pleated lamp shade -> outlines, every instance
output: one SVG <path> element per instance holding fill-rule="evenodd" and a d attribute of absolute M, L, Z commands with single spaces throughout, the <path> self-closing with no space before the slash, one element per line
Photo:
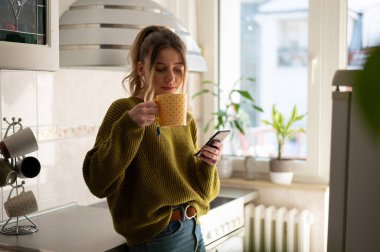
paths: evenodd
<path fill-rule="evenodd" d="M 160 5 L 150 0 L 78 0 L 70 6 L 69 10 L 65 11 L 60 18 L 60 66 L 64 67 L 91 68 L 96 67 L 125 69 L 128 65 L 128 54 L 134 39 L 140 30 L 149 25 L 162 25 L 171 29 L 181 37 L 187 46 L 187 59 L 190 71 L 195 72 L 203 72 L 207 71 L 206 64 L 199 47 L 187 30 L 174 15 Z"/>

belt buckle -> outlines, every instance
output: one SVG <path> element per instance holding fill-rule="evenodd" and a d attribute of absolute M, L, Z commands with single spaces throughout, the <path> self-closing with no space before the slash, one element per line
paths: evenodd
<path fill-rule="evenodd" d="M 193 207 L 191 205 L 187 205 L 184 211 L 184 215 L 186 219 L 191 219 L 195 217 L 197 213 L 195 212 L 196 213 L 192 216 L 188 216 L 187 214 L 187 210 L 189 207 Z"/>

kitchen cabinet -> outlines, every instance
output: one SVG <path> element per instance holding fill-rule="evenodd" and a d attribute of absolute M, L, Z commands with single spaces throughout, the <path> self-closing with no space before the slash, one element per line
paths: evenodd
<path fill-rule="evenodd" d="M 41 70 L 54 71 L 59 69 L 59 46 L 58 35 L 59 31 L 58 26 L 59 20 L 58 1 L 54 0 L 46 0 L 46 18 L 45 22 L 46 30 L 46 44 L 36 44 L 13 42 L 5 38 L 3 41 L 0 41 L 0 69 L 31 70 Z M 10 31 L 14 31 L 13 35 L 18 34 L 18 21 L 16 21 L 14 25 L 10 20 L 3 20 L 0 24 L 0 28 L 4 26 L 10 26 Z M 13 1 L 15 2 L 12 4 L 21 4 L 18 9 L 14 5 L 13 11 L 15 11 L 15 15 L 22 14 L 25 9 L 21 8 L 26 2 Z"/>

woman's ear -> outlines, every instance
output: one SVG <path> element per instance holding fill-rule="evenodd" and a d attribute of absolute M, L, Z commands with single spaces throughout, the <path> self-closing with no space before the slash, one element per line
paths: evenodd
<path fill-rule="evenodd" d="M 140 61 L 139 60 L 137 67 L 137 72 L 139 76 L 143 76 L 144 74 L 144 63 Z"/>

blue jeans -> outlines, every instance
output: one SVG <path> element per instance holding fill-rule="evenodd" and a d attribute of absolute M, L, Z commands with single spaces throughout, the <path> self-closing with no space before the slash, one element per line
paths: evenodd
<path fill-rule="evenodd" d="M 151 252 L 155 251 L 164 252 L 195 252 L 205 252 L 205 247 L 200 227 L 196 222 L 194 218 L 192 219 L 186 219 L 182 221 L 176 221 L 169 223 L 167 227 L 159 234 L 147 242 L 136 246 L 129 246 L 127 251 L 140 252 Z"/>

